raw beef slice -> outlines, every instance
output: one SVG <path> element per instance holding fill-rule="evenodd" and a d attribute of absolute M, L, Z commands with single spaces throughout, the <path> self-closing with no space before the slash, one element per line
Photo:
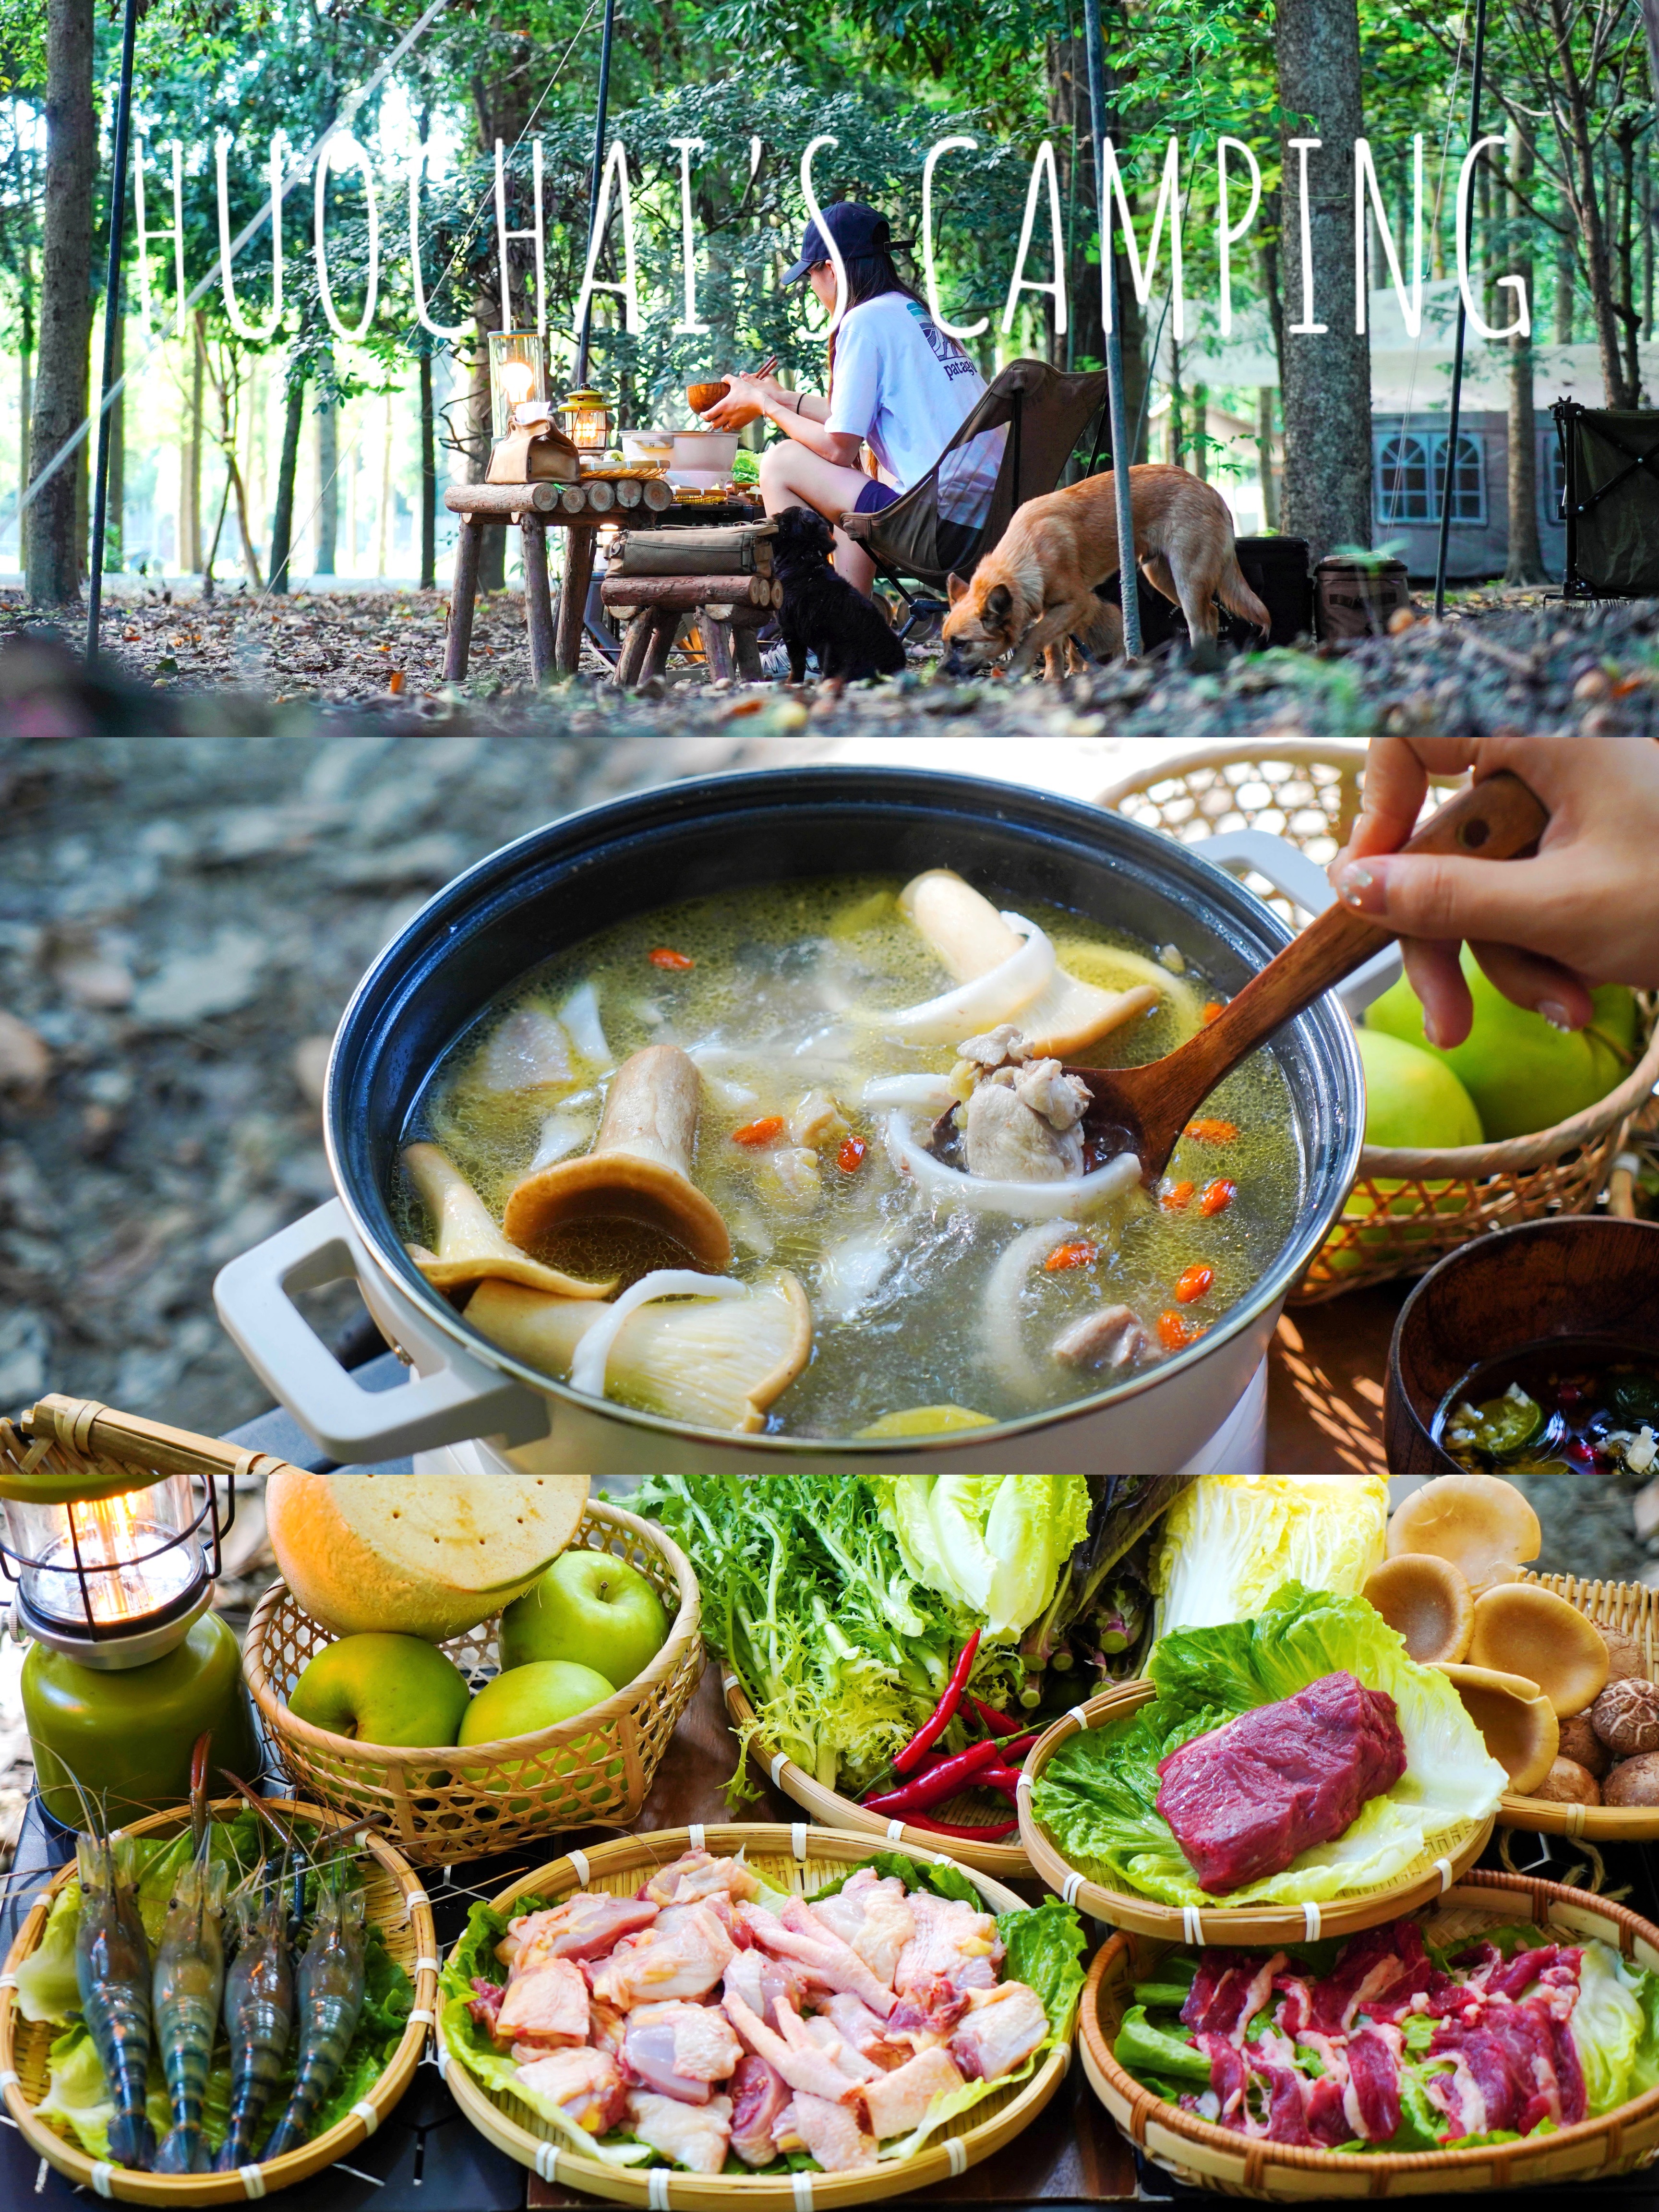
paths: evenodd
<path fill-rule="evenodd" d="M 1176 1750 L 1160 1763 L 1158 1806 L 1205 1891 L 1218 1896 L 1287 1869 L 1302 1851 L 1341 1837 L 1369 1800 L 1388 1790 L 1406 1771 L 1407 1755 L 1391 1696 L 1367 1689 L 1346 1671 L 1319 1679 L 1290 1699 L 1256 1709 Z"/>

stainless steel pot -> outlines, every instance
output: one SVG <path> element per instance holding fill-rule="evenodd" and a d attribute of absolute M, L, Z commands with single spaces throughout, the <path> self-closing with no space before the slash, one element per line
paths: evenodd
<path fill-rule="evenodd" d="M 1006 785 L 944 774 L 858 767 L 787 769 L 677 783 L 564 817 L 491 854 L 435 895 L 374 963 L 344 1013 L 334 1042 L 325 1097 L 325 1139 L 338 1197 L 228 1265 L 215 1285 L 221 1319 L 258 1374 L 307 1430 L 341 1462 L 372 1462 L 479 1436 L 497 1440 L 534 1472 L 775 1471 L 802 1462 L 824 1468 L 1135 1473 L 1178 1470 L 1226 1422 L 1261 1363 L 1289 1288 L 1327 1231 L 1351 1186 L 1363 1133 L 1363 1078 L 1350 1026 L 1329 997 L 1288 1025 L 1272 1043 L 1293 1100 L 1302 1191 L 1295 1226 L 1255 1288 L 1185 1352 L 1097 1395 L 1018 1422 L 901 1443 L 713 1434 L 580 1395 L 536 1373 L 483 1339 L 421 1276 L 400 1246 L 386 1200 L 396 1153 L 434 1068 L 500 990 L 550 955 L 640 911 L 744 884 L 854 872 L 901 875 L 945 865 L 999 890 L 999 904 L 1049 900 L 1157 943 L 1176 942 L 1231 994 L 1288 939 L 1273 912 L 1191 850 L 1090 806 Z M 291 1293 L 354 1274 L 376 1322 L 413 1364 L 409 1388 L 371 1395 L 334 1360 L 293 1304 Z"/>

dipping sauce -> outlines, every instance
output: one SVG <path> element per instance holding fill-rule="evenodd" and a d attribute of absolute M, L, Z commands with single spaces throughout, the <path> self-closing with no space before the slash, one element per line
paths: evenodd
<path fill-rule="evenodd" d="M 1651 1352 L 1588 1340 L 1553 1340 L 1477 1365 L 1448 1395 L 1436 1415 L 1434 1439 L 1459 1465 L 1472 1472 L 1622 1473 L 1644 1477 L 1659 1472 L 1659 1362 Z"/>

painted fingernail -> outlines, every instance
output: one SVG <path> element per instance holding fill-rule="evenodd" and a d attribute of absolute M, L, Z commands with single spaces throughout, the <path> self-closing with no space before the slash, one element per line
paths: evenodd
<path fill-rule="evenodd" d="M 1571 1019 L 1568 1009 L 1560 1002 L 1547 1000 L 1538 1003 L 1536 1011 L 1553 1030 L 1564 1033 L 1572 1033 L 1576 1026 Z"/>
<path fill-rule="evenodd" d="M 1348 863 L 1338 871 L 1335 881 L 1339 896 L 1345 903 L 1360 912 L 1375 913 L 1382 911 L 1385 905 L 1384 890 L 1375 864 Z"/>

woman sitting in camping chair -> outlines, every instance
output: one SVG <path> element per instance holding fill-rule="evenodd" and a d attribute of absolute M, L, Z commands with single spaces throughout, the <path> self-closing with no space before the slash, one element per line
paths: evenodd
<path fill-rule="evenodd" d="M 901 280 L 894 262 L 889 222 L 866 205 L 835 202 L 805 228 L 800 256 L 783 282 L 807 281 L 824 310 L 834 314 L 838 287 L 824 226 L 841 252 L 848 286 L 846 310 L 829 337 L 829 398 L 788 390 L 772 377 L 732 377 L 727 396 L 703 418 L 713 428 L 734 430 L 763 416 L 785 433 L 760 459 L 760 487 L 768 514 L 805 503 L 834 523 L 847 511 L 870 513 L 887 506 L 933 469 L 951 436 L 986 392 L 984 382 L 961 343 L 939 329 L 923 303 Z M 1000 465 L 1004 432 L 1000 428 L 969 441 L 952 459 L 951 483 L 940 486 L 942 535 L 959 514 L 963 550 L 978 540 L 978 522 Z M 868 594 L 875 572 L 870 554 L 837 529 L 835 565 L 847 581 Z M 884 474 L 867 476 L 856 464 L 866 444 Z"/>

